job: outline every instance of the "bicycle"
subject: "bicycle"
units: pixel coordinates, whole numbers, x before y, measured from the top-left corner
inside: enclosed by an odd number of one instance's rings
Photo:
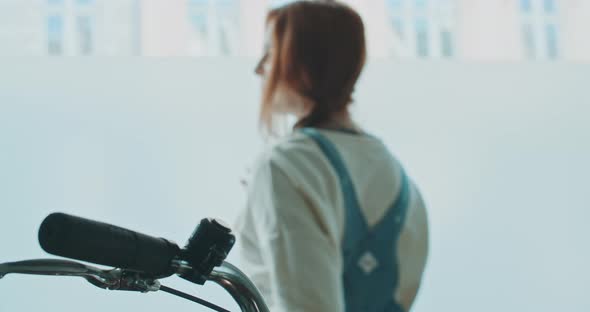
[[[189,239],[185,247],[181,249],[178,245],[166,239],[153,237],[109,224],[61,213],[53,213],[45,218],[39,229],[39,243],[46,252],[61,257],[113,267],[112,269],[102,269],[74,261],[62,259],[34,259],[0,264],[0,279],[9,274],[25,274],[59,276],[77,276],[102,289],[147,292],[163,291],[197,303],[216,311],[230,312],[228,310],[202,299],[162,285],[159,280],[174,275],[196,284],[204,285],[208,280],[218,284],[230,294],[243,312],[270,312],[261,294],[249,278],[235,266],[225,260],[235,242],[235,237],[228,226],[219,220],[207,218],[202,220]]]

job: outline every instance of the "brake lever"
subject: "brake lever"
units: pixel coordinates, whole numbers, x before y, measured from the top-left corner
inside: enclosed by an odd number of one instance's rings
[[[110,290],[133,291],[138,291],[143,293],[150,292],[155,292],[160,290],[161,285],[159,281],[155,279],[149,277],[143,276],[139,273],[135,272],[118,269],[113,269],[113,274],[119,277],[115,281],[114,285],[110,284],[106,285],[108,287],[103,287],[99,284],[95,284],[96,280],[87,279],[90,283],[98,287],[105,288]]]
[[[94,267],[85,265],[77,262],[67,260],[55,259],[35,259],[31,260],[5,263],[0,264],[0,274],[5,275],[13,273],[23,274],[42,275],[65,276],[76,276],[95,275],[102,278],[107,279],[113,278],[113,274],[108,271],[104,271]]]
[[[56,259],[35,259],[16,262],[4,263],[0,264],[0,278],[12,273],[37,275],[60,276],[76,276],[84,278],[90,283],[95,286],[103,289],[137,291],[143,292],[156,291],[160,289],[160,283],[154,279],[142,276],[138,273],[118,269],[104,270],[73,261]]]

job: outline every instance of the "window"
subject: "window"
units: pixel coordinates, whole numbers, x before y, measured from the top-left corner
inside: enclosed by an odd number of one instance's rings
[[[93,28],[92,19],[88,16],[80,16],[77,20],[78,36],[79,50],[81,55],[89,55],[93,53]]]
[[[393,30],[398,36],[399,38],[403,40],[405,27],[404,24],[403,0],[389,0],[386,2],[390,15],[390,19]]]
[[[524,24],[522,28],[522,34],[524,46],[525,53],[526,57],[530,59],[534,59],[536,57],[535,36],[534,38],[533,28],[531,24]]]
[[[450,30],[445,29],[441,31],[441,54],[443,58],[449,58],[453,57],[453,41],[452,34]]]
[[[429,55],[429,50],[428,23],[425,18],[417,18],[415,22],[416,38],[416,55],[419,57],[424,58]]]
[[[208,31],[208,24],[209,0],[190,0],[188,4],[188,17],[194,31],[194,39],[192,43],[192,53],[198,55],[204,55],[207,53]]]
[[[404,24],[402,18],[398,17],[394,17],[392,20],[392,26],[395,32],[398,34],[399,38],[403,40],[404,38]]]
[[[529,13],[532,12],[532,5],[531,0],[519,0],[520,2],[520,7],[521,11],[525,13]]]
[[[95,1],[93,0],[76,0],[76,4],[82,6],[86,6],[93,5]]]
[[[189,17],[193,27],[200,35],[204,36],[206,35],[207,27],[207,17],[205,12],[199,13],[195,12]]]
[[[455,42],[454,32],[455,28],[455,17],[456,0],[438,0],[434,1],[424,0],[386,0],[387,7],[389,15],[389,24],[393,31],[394,37],[390,44],[393,53],[389,54],[398,57],[425,58],[450,58],[454,56]]]
[[[552,14],[556,13],[556,7],[555,0],[544,0],[543,2],[543,6],[546,13],[548,14]]]
[[[554,0],[519,0],[522,17],[522,42],[525,57],[529,59],[540,59],[555,60],[559,58],[559,37],[558,26],[559,21],[557,18],[558,3]]]
[[[239,37],[239,0],[217,0],[220,24],[219,33],[219,53],[222,55],[232,55],[237,53]]]
[[[208,0],[191,0],[188,5],[189,9],[189,19],[192,25],[197,32],[202,36],[206,35],[207,27]]]
[[[428,0],[414,0],[414,3],[416,8],[421,10],[425,10],[426,9],[428,4]]]
[[[191,55],[232,55],[237,53],[239,34],[239,0],[188,0],[188,17],[194,30],[191,43]]]
[[[63,17],[60,15],[52,15],[47,18],[47,34],[48,50],[48,54],[53,56],[62,55],[64,51],[63,42],[63,27],[64,29]]]
[[[403,0],[388,0],[387,3],[389,10],[394,11],[401,11],[403,7]]]
[[[547,54],[548,58],[553,60],[558,58],[559,54],[558,49],[558,35],[557,26],[554,24],[550,24],[546,25],[546,34]]]

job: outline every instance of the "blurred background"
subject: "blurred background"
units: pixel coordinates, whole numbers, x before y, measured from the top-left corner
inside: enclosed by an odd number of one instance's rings
[[[257,56],[262,46],[264,17],[268,8],[290,2],[282,0],[79,0],[1,0],[0,5],[0,55],[7,56],[194,56]],[[590,39],[587,32],[590,27],[590,2],[584,0],[348,0],[366,19],[371,56],[390,60],[431,59],[494,61],[554,60],[577,61],[590,61]]]
[[[370,58],[355,94],[354,115],[369,131],[381,137],[403,163],[421,188],[429,208],[432,245],[425,280],[413,311],[590,311],[586,292],[590,274],[589,228],[590,124],[590,0],[346,0],[361,13],[366,25]],[[262,49],[266,10],[291,1],[239,0],[0,0],[0,262],[49,256],[38,247],[36,232],[45,215],[61,211],[126,227],[147,234],[169,238],[183,245],[202,217],[219,217],[233,224],[237,212],[244,206],[245,194],[240,180],[263,147],[256,125],[261,84],[252,72]],[[83,280],[9,275],[0,281],[0,311],[195,310],[208,310],[163,293],[145,294],[109,292],[95,288]],[[207,298],[233,311],[238,310],[232,299],[216,286],[197,287],[173,278],[163,283]],[[231,253],[230,260],[239,264],[239,254]]]

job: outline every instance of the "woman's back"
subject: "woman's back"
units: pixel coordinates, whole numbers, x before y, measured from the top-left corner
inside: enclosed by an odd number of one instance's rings
[[[345,311],[346,297],[345,293],[346,283],[343,278],[346,268],[343,250],[346,230],[352,220],[347,220],[347,198],[344,194],[341,178],[331,161],[316,142],[302,131],[295,131],[292,135],[277,144],[261,159],[249,188],[249,202],[237,225],[238,240],[243,260],[242,266],[262,291],[274,311]],[[403,182],[403,171],[399,163],[379,140],[369,136],[329,130],[316,130],[320,135],[334,145],[343,162],[350,179],[362,217],[370,229],[382,223],[399,197]],[[391,250],[396,259],[391,278],[397,280],[390,296],[404,308],[408,309],[415,297],[425,265],[427,253],[427,225],[424,204],[416,187],[409,181],[407,210],[399,225],[386,225],[392,227],[400,227],[398,235],[387,239],[395,239],[396,248]],[[378,259],[370,259],[358,264],[367,272],[380,265]]]

